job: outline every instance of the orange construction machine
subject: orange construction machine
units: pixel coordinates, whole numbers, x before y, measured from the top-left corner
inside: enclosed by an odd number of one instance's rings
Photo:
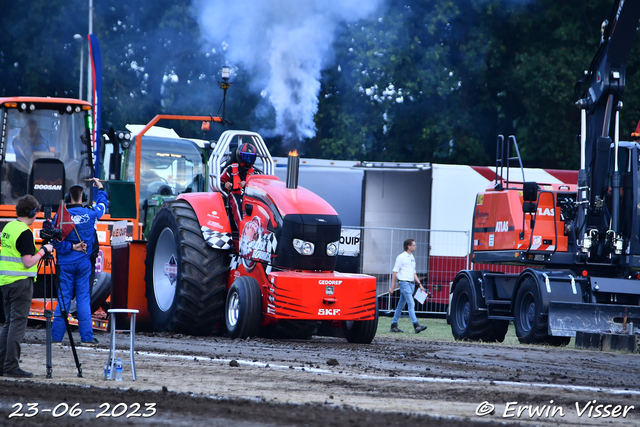
[[[634,324],[640,324],[640,202],[640,145],[636,142],[619,142],[618,124],[624,95],[626,63],[640,19],[640,2],[615,1],[610,19],[603,26],[602,41],[585,78],[578,84],[588,86],[576,104],[582,111],[581,165],[577,186],[526,181],[515,137],[510,137],[507,143],[499,136],[496,172],[508,168],[511,160],[520,160],[520,169],[512,172],[516,179],[496,179],[488,189],[477,196],[473,219],[471,256],[474,263],[524,266],[522,273],[516,274],[465,270],[458,273],[451,286],[448,319],[455,339],[503,341],[510,320],[514,322],[517,336],[522,343],[566,344],[578,332],[635,334]]]
[[[0,99],[0,180],[0,228],[16,217],[15,206],[19,198],[27,194],[33,194],[42,206],[44,212],[39,213],[33,227],[36,240],[40,242],[40,232],[45,216],[56,212],[67,190],[73,185],[79,183],[84,184],[86,179],[94,176],[91,105],[87,102],[76,99],[41,97],[8,97]],[[110,281],[110,267],[98,261],[93,289],[92,306],[96,311],[109,295]],[[34,296],[30,318],[44,320],[43,283],[44,268],[40,273],[34,288]],[[102,230],[98,235],[101,242],[106,246],[108,239]],[[97,320],[96,327],[105,329],[106,324]],[[91,186],[86,186],[85,192],[92,198]]]

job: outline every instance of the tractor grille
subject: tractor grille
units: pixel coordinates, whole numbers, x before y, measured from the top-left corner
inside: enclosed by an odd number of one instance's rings
[[[275,263],[277,267],[290,269],[335,271],[337,256],[330,257],[326,253],[326,247],[328,243],[338,241],[341,233],[341,221],[337,215],[292,214],[284,216],[277,249]],[[313,255],[302,255],[295,250],[292,240],[296,238],[313,243],[315,247]]]

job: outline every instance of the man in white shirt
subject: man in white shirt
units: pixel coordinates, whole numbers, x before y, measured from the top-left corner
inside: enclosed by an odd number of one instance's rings
[[[426,291],[425,290],[416,273],[415,264],[415,260],[413,253],[416,249],[416,244],[414,239],[408,239],[404,241],[404,252],[397,256],[391,280],[390,294],[394,292],[396,279],[398,280],[401,294],[391,325],[391,332],[397,332],[402,333],[403,331],[399,329],[397,324],[405,305],[408,305],[409,316],[413,324],[416,334],[427,329],[427,326],[421,326],[418,322],[415,312],[415,304],[413,299],[414,283],[417,283],[422,291]]]

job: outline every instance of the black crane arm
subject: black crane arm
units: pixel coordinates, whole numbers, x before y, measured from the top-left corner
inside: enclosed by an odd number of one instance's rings
[[[604,202],[610,183],[609,165],[612,139],[610,132],[615,111],[619,110],[624,96],[626,66],[636,34],[640,17],[640,1],[626,0],[615,0],[610,19],[603,24],[601,42],[584,79],[576,85],[577,93],[584,84],[588,84],[586,91],[580,95],[577,105],[586,112],[586,132],[583,132],[583,145],[581,156],[581,176],[579,176],[579,186],[588,188],[588,203],[581,222],[588,227],[592,226],[601,230],[609,228],[609,224],[603,214]]]

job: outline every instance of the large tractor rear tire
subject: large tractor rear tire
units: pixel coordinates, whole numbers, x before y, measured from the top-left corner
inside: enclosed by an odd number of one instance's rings
[[[145,277],[148,308],[155,330],[180,332],[195,335],[206,335],[221,328],[225,301],[226,278],[229,264],[228,252],[211,248],[204,240],[198,220],[192,208],[186,201],[177,200],[167,204],[158,211],[150,232],[145,263],[146,268]]]
[[[373,320],[363,321],[342,321],[342,327],[345,337],[349,343],[366,344],[370,344],[375,336],[377,331],[378,323],[378,307],[377,300],[376,298],[375,311],[375,317]]]
[[[452,299],[450,321],[453,335],[456,340],[464,340],[490,342],[503,342],[507,331],[509,322],[501,320],[490,320],[486,312],[481,312],[476,310],[471,284],[465,276],[458,282],[454,291]]]
[[[260,288],[256,280],[251,277],[241,276],[234,281],[227,294],[226,311],[226,325],[228,334],[230,338],[244,338],[255,336],[259,333],[261,323],[262,309],[262,298]]]

